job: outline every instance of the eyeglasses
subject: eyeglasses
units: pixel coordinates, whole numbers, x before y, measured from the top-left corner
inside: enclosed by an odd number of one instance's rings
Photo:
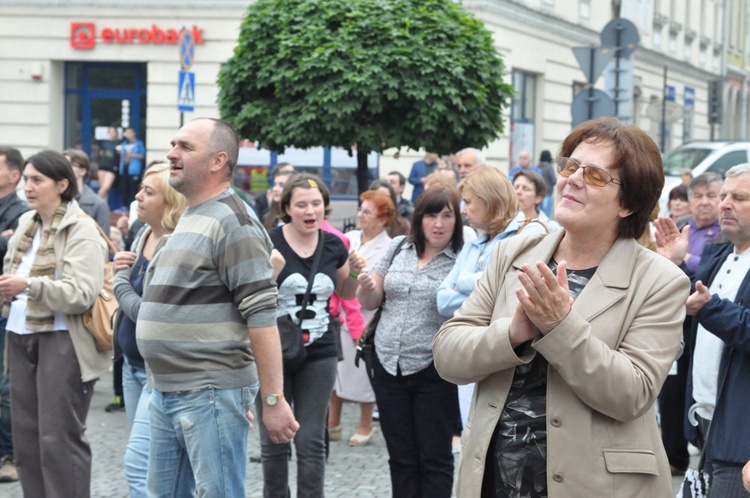
[[[596,166],[584,166],[572,158],[562,157],[557,159],[558,173],[565,177],[569,177],[575,173],[579,168],[583,169],[583,179],[586,184],[597,187],[604,187],[610,183],[618,185],[622,185],[621,181],[613,177],[604,169]]]
[[[364,216],[369,216],[374,214],[376,214],[368,210],[360,208],[358,211],[358,212]]]

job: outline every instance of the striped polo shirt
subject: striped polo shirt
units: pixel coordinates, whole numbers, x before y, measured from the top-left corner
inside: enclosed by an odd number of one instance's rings
[[[172,392],[207,388],[232,389],[255,383],[257,376],[247,328],[273,326],[276,322],[276,285],[272,280],[272,267],[268,258],[273,244],[252,210],[230,189],[220,195],[186,210],[174,230],[149,265],[144,285],[143,301],[138,316],[136,334],[139,349],[151,374],[149,380],[162,392]]]

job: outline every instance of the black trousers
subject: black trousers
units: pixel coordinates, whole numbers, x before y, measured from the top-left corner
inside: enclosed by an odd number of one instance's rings
[[[690,458],[687,448],[687,441],[684,434],[685,403],[689,356],[684,354],[677,362],[677,375],[668,375],[658,399],[661,421],[661,430],[662,440],[670,464],[679,470],[688,469]]]
[[[452,450],[452,439],[456,426],[456,420],[459,416],[456,386],[440,378],[433,364],[413,375],[392,375],[385,371],[375,354],[374,359],[374,373],[373,386],[379,411],[381,428],[387,445],[392,486],[392,497],[397,498],[450,498],[452,490],[454,465]]]

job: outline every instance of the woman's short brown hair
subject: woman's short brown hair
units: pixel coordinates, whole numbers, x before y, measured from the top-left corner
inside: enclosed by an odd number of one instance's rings
[[[396,208],[390,196],[381,191],[375,190],[367,190],[360,195],[360,202],[369,201],[375,206],[375,215],[378,220],[384,222],[387,229],[396,219],[397,213]]]
[[[420,257],[424,254],[426,243],[425,235],[422,227],[422,222],[425,215],[439,213],[445,206],[450,206],[455,216],[455,223],[452,238],[449,244],[455,253],[459,252],[463,244],[463,225],[460,213],[460,204],[458,192],[454,187],[432,187],[424,191],[419,197],[416,203],[414,213],[412,219],[412,228],[410,236],[410,240],[415,244],[417,255]]]
[[[57,151],[49,150],[44,150],[27,158],[24,166],[30,164],[40,173],[56,182],[63,180],[67,180],[68,186],[60,195],[62,201],[68,202],[76,198],[79,194],[76,178],[71,165],[67,158]]]
[[[514,184],[517,178],[522,176],[529,180],[534,185],[535,191],[535,196],[543,198],[547,195],[547,188],[546,183],[543,177],[535,171],[528,169],[521,169],[514,173],[512,180],[513,184]],[[535,205],[541,204],[541,202]]]
[[[88,155],[83,151],[79,149],[67,149],[63,151],[63,155],[71,162],[71,165],[76,165],[86,171],[86,175],[88,175],[90,168],[90,163]]]
[[[298,173],[293,175],[285,184],[281,194],[280,205],[280,219],[285,223],[289,223],[291,219],[287,212],[287,208],[290,206],[294,188],[317,189],[321,192],[323,198],[325,210],[324,216],[327,218],[331,212],[330,203],[330,194],[328,189],[320,177],[316,175],[308,173]]]
[[[512,185],[506,175],[496,168],[491,166],[486,166],[477,169],[468,174],[458,187],[459,192],[462,193],[466,190],[470,191],[473,195],[484,202],[487,207],[487,212],[489,219],[487,230],[490,240],[502,232],[519,211],[518,201]]]
[[[620,220],[617,229],[617,238],[638,238],[644,231],[649,221],[649,216],[658,202],[664,183],[664,173],[661,154],[657,145],[649,135],[639,128],[624,124],[615,118],[602,118],[584,122],[573,130],[564,141],[558,153],[558,157],[570,157],[579,144],[584,142],[613,147],[613,161],[611,165],[598,165],[619,171],[619,180],[623,183],[619,187],[619,199],[620,207],[632,211],[630,215]]]

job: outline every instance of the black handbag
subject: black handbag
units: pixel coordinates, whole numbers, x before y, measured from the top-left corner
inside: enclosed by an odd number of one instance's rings
[[[678,498],[707,498],[710,486],[710,475],[706,472],[705,467],[706,443],[708,434],[710,431],[710,424],[703,438],[702,444],[700,444],[701,452],[697,468],[688,468],[685,473],[676,496]]]
[[[302,303],[302,307],[299,313],[297,314],[299,323],[295,323],[289,314],[277,318],[277,326],[279,331],[282,353],[283,368],[284,374],[292,374],[302,366],[306,359],[306,350],[304,342],[303,331],[301,324],[304,319],[315,275],[318,269],[323,250],[324,240],[324,233],[319,230],[319,239],[313,263],[308,279],[308,285]]]
[[[359,368],[359,363],[361,359],[364,363],[366,371],[371,384],[373,381],[373,356],[375,352],[375,345],[374,343],[376,330],[382,313],[382,309],[386,299],[385,291],[383,291],[383,296],[380,305],[375,313],[368,323],[359,341],[354,361],[357,368]],[[409,238],[405,237],[397,246],[388,264],[388,268]]]

